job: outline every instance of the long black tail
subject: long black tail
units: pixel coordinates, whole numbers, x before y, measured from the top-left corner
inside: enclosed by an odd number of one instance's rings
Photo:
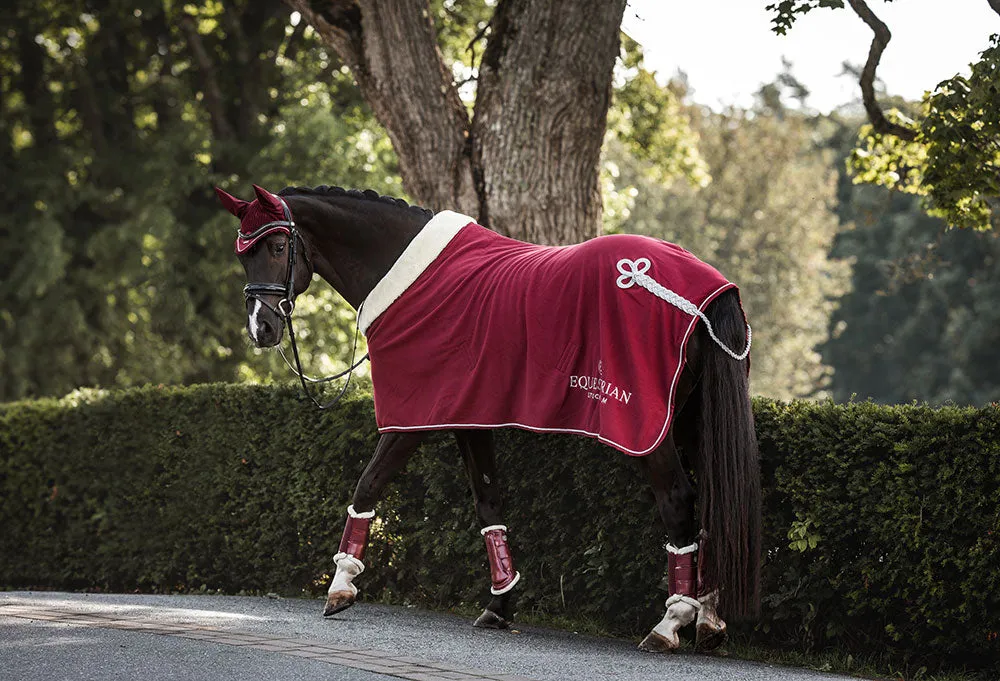
[[[723,351],[699,325],[702,354],[701,409],[699,421],[699,446],[698,487],[701,527],[709,535],[703,556],[706,582],[720,588],[720,606],[725,614],[738,618],[756,616],[760,606],[760,570],[761,494],[758,450],[749,392],[748,366],[749,358],[738,362]],[[746,326],[737,291],[724,292],[705,312],[717,337],[738,355],[746,345]]]

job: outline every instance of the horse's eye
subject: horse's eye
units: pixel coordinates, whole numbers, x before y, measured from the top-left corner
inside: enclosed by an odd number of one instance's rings
[[[281,253],[283,252],[285,248],[285,244],[284,243],[281,243],[277,244],[276,249],[275,249],[277,253]]]

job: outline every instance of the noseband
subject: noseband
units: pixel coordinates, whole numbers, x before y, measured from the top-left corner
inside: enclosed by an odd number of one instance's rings
[[[255,300],[279,317],[287,327],[295,362],[295,367],[288,360],[280,346],[278,350],[286,364],[300,379],[304,391],[311,401],[321,409],[327,409],[338,403],[345,393],[354,370],[368,358],[367,353],[355,363],[358,335],[357,327],[353,346],[350,367],[345,371],[319,379],[308,377],[303,373],[292,323],[292,314],[294,310],[296,294],[294,288],[297,243],[301,242],[303,247],[302,257],[311,273],[312,266],[306,253],[305,242],[296,228],[291,212],[283,198],[276,196],[283,209],[284,219],[266,223],[248,235],[239,234],[245,240],[252,240],[277,227],[286,227],[289,231],[289,244],[286,279],[284,284],[268,283],[248,283],[243,290],[245,301]],[[307,383],[321,384],[335,380],[346,375],[348,377],[338,395],[331,401],[325,404],[318,401],[310,391]],[[272,306],[261,296],[281,295],[276,305]]]

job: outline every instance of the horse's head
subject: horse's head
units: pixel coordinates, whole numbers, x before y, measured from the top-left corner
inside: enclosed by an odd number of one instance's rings
[[[235,197],[216,187],[216,192],[226,209],[241,221],[234,248],[246,272],[248,283],[244,289],[248,320],[247,328],[251,340],[259,347],[277,346],[281,339],[286,318],[290,318],[296,296],[308,287],[312,274],[312,266],[307,254],[307,246],[298,231],[287,203],[280,197],[253,184],[256,199],[248,202]]]

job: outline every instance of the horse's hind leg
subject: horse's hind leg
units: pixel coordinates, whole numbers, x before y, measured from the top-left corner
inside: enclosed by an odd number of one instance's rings
[[[666,614],[641,643],[640,649],[650,652],[663,652],[674,651],[680,647],[679,630],[696,620],[700,607],[697,597],[697,583],[696,564],[698,544],[694,510],[695,494],[673,442],[673,433],[669,432],[660,447],[638,461],[647,471],[651,481],[658,510],[666,527],[668,539],[668,579],[670,595],[666,603]]]
[[[514,568],[513,559],[507,540],[507,528],[503,524],[501,495],[496,464],[492,430],[455,430],[455,436],[469,477],[482,534],[485,540],[491,571],[491,589],[492,597],[487,607],[474,624],[478,627],[504,629],[508,627],[513,618],[515,603],[513,588],[521,577]]]
[[[336,571],[329,589],[323,616],[330,616],[347,608],[354,604],[358,589],[352,582],[365,568],[363,559],[369,536],[371,520],[374,516],[374,506],[394,474],[400,471],[425,437],[423,433],[386,433],[381,436],[373,456],[359,480],[350,506],[344,532],[338,552],[334,558]]]

